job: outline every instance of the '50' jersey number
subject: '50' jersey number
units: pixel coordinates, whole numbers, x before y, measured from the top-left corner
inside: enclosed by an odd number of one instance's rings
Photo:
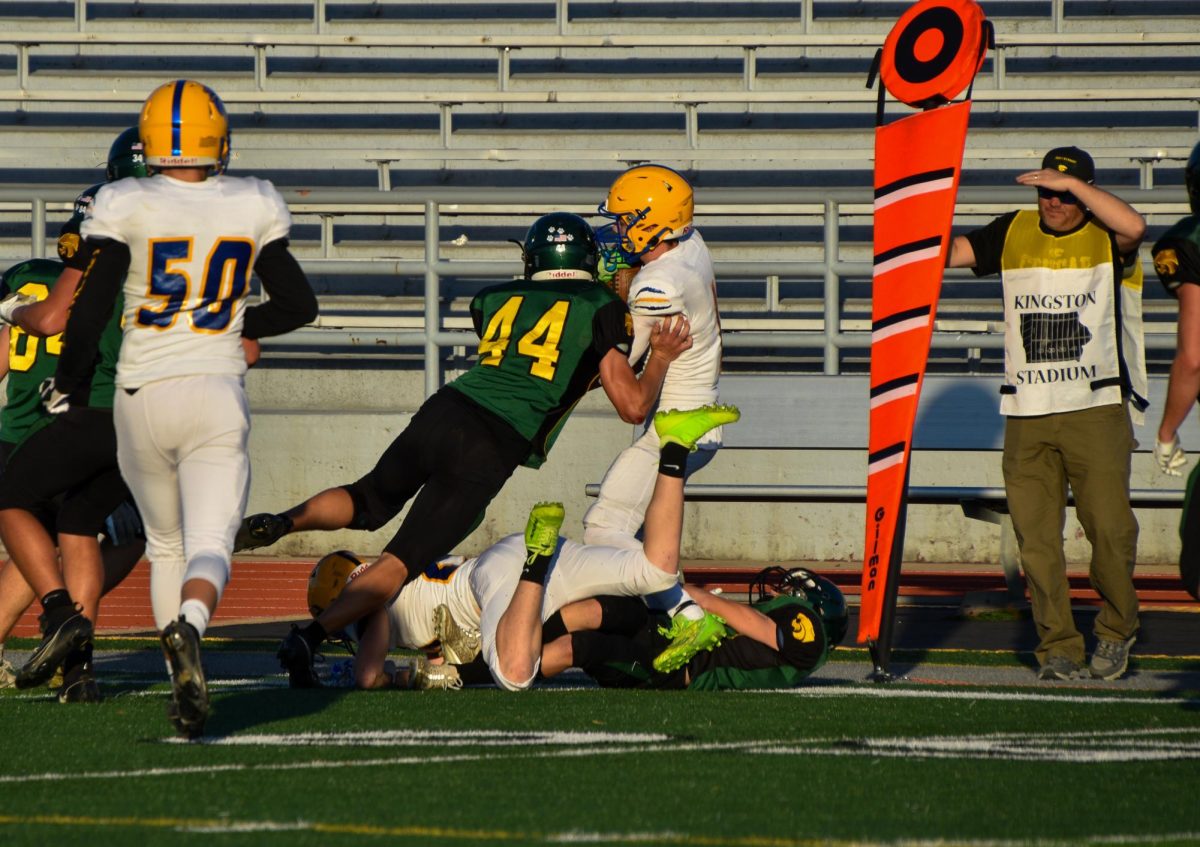
[[[254,248],[251,240],[230,238],[217,240],[204,264],[203,277],[198,294],[193,294],[193,282],[184,265],[192,260],[193,238],[171,238],[151,241],[147,297],[162,301],[154,306],[143,306],[137,310],[135,319],[138,326],[166,329],[173,326],[180,310],[188,311],[192,330],[201,333],[219,333],[228,329],[234,306],[246,293]]]
[[[543,313],[532,328],[518,340],[516,352],[533,360],[529,370],[530,374],[548,381],[553,380],[560,354],[558,347],[570,307],[570,300],[559,300]],[[523,296],[513,295],[492,316],[481,338],[479,346],[480,364],[498,367],[508,352],[514,323],[518,312],[524,300]]]

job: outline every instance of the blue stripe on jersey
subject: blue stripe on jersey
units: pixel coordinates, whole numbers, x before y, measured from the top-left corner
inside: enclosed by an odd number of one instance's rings
[[[181,129],[182,119],[181,110],[182,98],[185,87],[184,80],[176,80],[172,102],[172,140],[171,144],[173,156],[181,156]]]

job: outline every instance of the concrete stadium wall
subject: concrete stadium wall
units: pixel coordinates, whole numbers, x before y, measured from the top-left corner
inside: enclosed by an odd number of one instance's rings
[[[259,369],[247,377],[253,415],[251,450],[253,474],[248,513],[282,510],[327,487],[352,481],[368,470],[422,401],[422,373],[392,371]],[[691,503],[686,509],[683,554],[686,559],[749,561],[787,560],[858,561],[862,556],[864,521],[862,505]],[[456,551],[471,555],[504,535],[523,528],[529,506],[537,500],[562,499],[569,513],[563,534],[578,541],[582,535],[580,520],[591,500],[584,493],[585,484],[598,481],[612,458],[629,442],[632,429],[619,420],[598,391],[577,408],[542,470],[519,469],[489,510],[485,521]],[[811,482],[815,484],[862,485],[865,478],[865,450],[768,450],[726,449],[696,480],[714,482]],[[910,506],[905,555],[906,561],[999,563],[999,527],[965,518],[957,506]],[[918,453],[912,468],[912,484],[1003,486],[998,453],[945,452]],[[305,533],[288,538],[263,553],[315,557],[339,548],[365,555],[376,554],[399,525],[395,520],[380,532]],[[1140,562],[1172,563],[1178,556],[1177,510],[1163,509],[1141,511]],[[1182,482],[1163,479],[1145,452],[1134,455],[1133,488],[1180,487]],[[1071,512],[1065,531],[1067,556],[1072,561],[1088,561],[1091,549]]]

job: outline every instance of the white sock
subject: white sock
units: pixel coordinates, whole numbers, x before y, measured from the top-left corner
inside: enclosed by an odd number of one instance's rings
[[[682,615],[685,619],[694,621],[702,619],[705,613],[703,609],[688,597],[685,595],[682,601],[668,612],[672,618],[678,615]]]
[[[180,607],[180,616],[195,628],[199,636],[203,637],[209,623],[211,612],[205,604],[198,600],[184,600]]]

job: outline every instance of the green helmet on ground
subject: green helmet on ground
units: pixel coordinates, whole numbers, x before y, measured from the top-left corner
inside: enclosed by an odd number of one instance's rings
[[[111,145],[107,158],[106,181],[110,182],[127,177],[145,177],[149,175],[147,170],[143,152],[143,147],[137,126],[122,131]]]
[[[831,580],[800,567],[788,570],[778,566],[764,568],[749,585],[749,598],[752,604],[762,603],[780,595],[789,595],[806,600],[820,616],[830,650],[840,644],[846,635],[849,621],[847,606],[843,593]]]
[[[584,219],[571,213],[557,212],[540,217],[529,229],[522,245],[525,278],[532,281],[555,280],[595,280],[598,262],[598,250],[592,229]]]

